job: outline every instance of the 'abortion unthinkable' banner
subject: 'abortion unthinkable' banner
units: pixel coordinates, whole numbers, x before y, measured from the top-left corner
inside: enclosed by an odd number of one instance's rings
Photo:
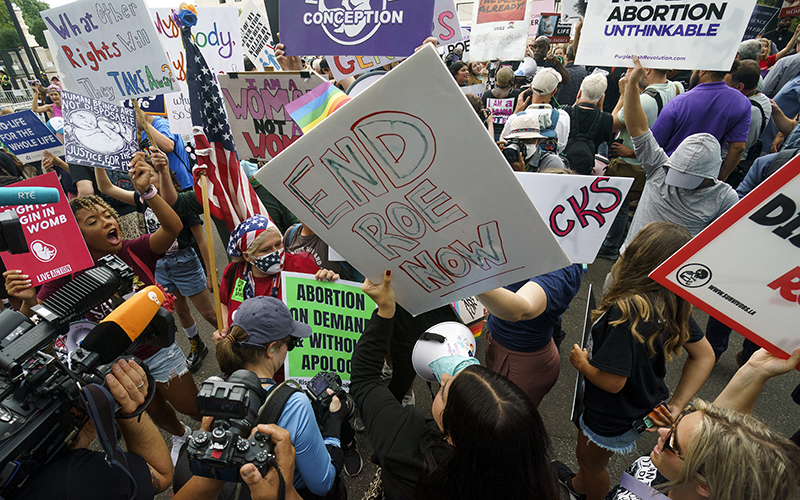
[[[689,69],[724,71],[730,70],[756,0],[715,0],[707,1],[685,0],[653,0],[646,2],[623,2],[613,0],[608,2],[590,2],[586,9],[586,17],[575,64],[599,66],[633,66],[631,55],[637,55],[644,67],[680,70]]]

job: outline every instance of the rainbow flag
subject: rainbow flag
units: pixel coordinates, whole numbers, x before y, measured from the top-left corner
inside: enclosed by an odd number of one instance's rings
[[[348,96],[329,82],[325,82],[299,98],[286,105],[285,109],[305,134],[351,99]]]

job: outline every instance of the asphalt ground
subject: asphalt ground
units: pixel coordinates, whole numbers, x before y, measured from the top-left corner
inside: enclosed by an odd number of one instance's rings
[[[587,302],[589,284],[593,284],[598,301],[605,277],[614,262],[597,258],[584,276],[581,290],[562,319],[562,328],[567,334],[561,348],[561,367],[558,382],[545,398],[539,408],[552,442],[551,455],[576,470],[575,449],[577,430],[570,418],[577,372],[569,361],[569,352],[573,344],[580,342]],[[796,371],[768,381],[755,407],[754,415],[779,434],[786,437],[793,435],[800,427],[800,408],[789,396],[800,381],[800,375]],[[731,337],[729,349],[723,356],[698,394],[702,399],[713,400],[725,386],[738,368],[735,356],[741,347],[743,337],[735,332]],[[369,460],[372,450],[366,433],[357,433],[357,442],[364,464],[363,470],[355,477],[346,479],[349,499],[360,499],[375,475],[376,467]],[[214,329],[192,308],[200,334],[210,351],[202,366],[194,375],[197,384],[220,372],[214,356],[211,335]],[[657,434],[648,433],[638,441],[638,452],[625,456],[616,455],[611,459],[609,470],[613,484],[625,469],[637,456],[649,453],[657,441]],[[416,405],[424,415],[430,415],[432,398],[427,385],[418,376],[414,385]],[[667,364],[667,384],[672,390],[677,384],[685,358],[685,354]],[[214,237],[219,277],[227,263],[225,248],[215,233]],[[189,342],[179,327],[175,338],[185,354],[189,352]],[[693,316],[703,328],[709,316],[696,308]],[[485,340],[479,338],[477,356],[482,362],[485,354]],[[179,418],[194,429],[199,428],[199,423],[179,414]],[[171,498],[171,489],[157,497],[161,500]],[[562,488],[562,499],[570,498]],[[162,432],[170,446],[169,436]]]

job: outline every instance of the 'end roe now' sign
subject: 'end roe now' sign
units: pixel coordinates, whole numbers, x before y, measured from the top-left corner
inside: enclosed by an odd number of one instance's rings
[[[56,173],[53,172],[10,185],[16,187],[33,186],[55,188],[60,191],[59,203],[36,205],[25,205],[0,207],[0,212],[11,210],[16,211],[30,251],[27,253],[14,255],[7,252],[0,253],[7,269],[20,270],[29,275],[34,287],[46,282],[88,268],[94,264],[60,184]]]
[[[349,388],[352,352],[376,306],[372,299],[362,292],[358,283],[346,281],[329,282],[317,281],[310,275],[287,272],[281,272],[283,299],[295,320],[305,323],[312,327],[312,336],[302,340],[298,347],[287,354],[286,367],[286,376],[299,381],[303,386],[311,378],[321,371],[334,371],[340,375],[345,389]]]

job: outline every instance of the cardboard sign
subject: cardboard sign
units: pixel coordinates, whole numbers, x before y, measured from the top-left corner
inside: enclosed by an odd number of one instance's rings
[[[778,13],[778,9],[761,5],[756,5],[754,8],[744,34],[743,40],[752,39],[759,36],[773,17]]]
[[[266,15],[260,10],[252,0],[248,0],[244,5],[241,11],[239,18],[241,29],[242,48],[244,53],[258,69],[263,69],[266,65],[280,71],[280,66],[274,54],[274,45],[272,45],[272,36],[269,20]]]
[[[677,2],[673,0],[652,0],[646,3],[616,2],[591,2],[587,5],[585,22],[575,64],[584,65],[618,67],[623,66],[632,67],[631,57],[636,54],[645,68],[693,69],[719,71],[729,71],[756,0],[713,1],[697,3]]]
[[[536,38],[539,28],[539,23],[541,19],[541,14],[545,12],[555,12],[555,0],[537,0],[532,2],[531,7],[530,21],[528,35],[529,38]]]
[[[0,116],[0,141],[16,156],[24,163],[42,160],[44,156],[44,151],[48,151],[57,156],[64,155],[64,149],[62,144],[32,110],[26,110],[15,113]]]
[[[587,308],[586,308],[581,341],[580,345],[582,349],[587,349],[589,353],[589,357],[591,360],[592,352],[592,342],[591,331],[593,324],[591,319],[592,311],[596,309],[596,301],[593,290],[593,286],[590,282],[588,291]],[[583,402],[585,389],[585,376],[578,370],[571,414],[571,420],[576,427],[580,428],[579,420],[584,410]]]
[[[65,160],[69,163],[75,163],[88,166],[127,171],[129,162],[138,148],[136,122],[134,110],[74,93],[62,91],[62,98],[64,122]]]
[[[531,0],[477,0],[473,9],[471,33],[472,44],[470,57],[477,61],[500,60],[523,60],[528,36],[530,14],[532,6]]]
[[[12,187],[34,186],[60,189],[60,202],[51,204],[7,206],[0,208],[0,212],[11,210],[16,211],[30,251],[29,253],[13,255],[7,252],[0,253],[3,261],[7,269],[20,270],[29,275],[33,287],[60,277],[85,269],[95,265],[87,248],[68,201],[61,188],[57,173],[51,172],[46,174],[12,184]]]
[[[388,56],[408,57],[430,35],[434,0],[355,0],[346,2],[330,0],[310,0],[306,2],[283,2],[280,11],[281,33],[288,55],[304,55],[319,54]]]
[[[377,69],[381,69],[382,66],[401,61],[404,58],[394,57],[386,57],[374,56],[370,57],[360,56],[326,56],[326,60],[336,81],[342,80],[351,76],[355,76]]]
[[[431,35],[438,39],[439,45],[444,44],[450,44],[461,41],[461,26],[456,9],[455,0],[435,0],[434,8],[433,29]]]
[[[800,335],[797,328],[797,316],[800,309],[800,269],[797,257],[800,247],[798,208],[800,201],[800,159],[795,158],[763,182],[738,203],[705,229],[649,275],[655,280],[775,355],[784,358],[800,346]]]
[[[459,92],[456,83],[432,46],[426,46],[327,118],[257,172],[254,178],[270,186],[270,192],[315,232],[373,282],[381,280],[386,269],[392,270],[397,301],[414,315],[484,291],[567,266],[569,262],[521,186],[467,99]],[[481,196],[475,196],[474,185],[481,185]]]
[[[99,3],[92,0],[78,0],[41,12],[41,16],[68,64],[66,68],[76,80],[80,88],[75,90],[92,98],[109,102],[176,91],[180,89],[154,28],[143,0],[110,0]]]
[[[232,7],[199,7],[197,11],[197,23],[192,29],[192,38],[202,53],[212,73],[219,74],[243,69],[242,41],[238,10]],[[168,8],[156,8],[149,11],[162,45],[170,62],[173,75],[183,86],[181,91],[167,94],[165,100],[171,132],[183,135],[190,135],[192,126],[188,104],[188,87],[184,85],[186,78],[186,58],[179,27],[171,16],[173,10]]]
[[[570,40],[571,26],[569,23],[562,23],[560,14],[556,13],[541,13],[539,22],[537,36],[545,36],[549,38],[552,43],[568,43]]]
[[[300,344],[287,354],[285,365],[286,377],[297,381],[304,387],[319,371],[333,371],[340,375],[344,389],[350,389],[351,357],[355,346],[376,306],[372,299],[362,292],[360,283],[341,280],[334,282],[316,281],[312,275],[282,271],[281,276],[284,301],[295,320],[305,323],[312,327],[312,336],[302,340]]]
[[[303,75],[297,72],[260,73],[250,72],[244,73],[221,75],[218,78],[225,101],[225,106],[237,152],[241,158],[256,158],[268,161],[276,156],[301,136],[302,131],[285,110],[285,105],[326,81],[315,73]]]
[[[549,226],[564,251],[573,263],[592,263],[596,256],[633,182],[632,178],[514,172],[517,178]]]
[[[781,6],[780,11],[779,17],[792,17],[800,15],[800,2],[797,0],[784,0]]]

